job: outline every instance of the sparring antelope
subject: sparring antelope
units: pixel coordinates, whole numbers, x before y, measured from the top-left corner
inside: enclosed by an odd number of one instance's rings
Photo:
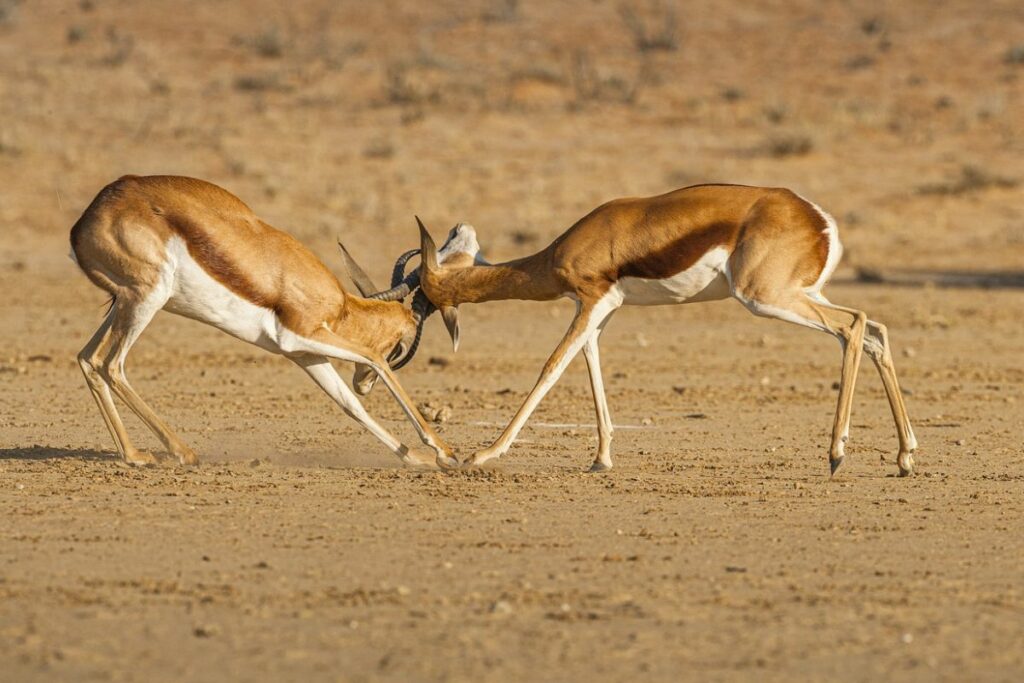
[[[366,299],[348,293],[325,265],[296,239],[260,220],[242,201],[218,186],[196,179],[168,176],[126,176],[103,188],[70,231],[71,256],[89,279],[112,297],[109,313],[77,358],[121,458],[130,464],[143,465],[155,463],[154,457],[133,447],[111,396],[116,394],[155,434],[180,464],[196,464],[197,456],[139,396],[125,377],[125,359],[133,344],[158,311],[164,310],[206,323],[237,338],[286,357],[301,367],[330,398],[406,463],[425,466],[457,464],[449,448],[422,417],[392,372],[411,360],[423,323],[422,310],[407,310],[400,302],[410,291],[400,286]],[[353,385],[365,394],[379,376],[384,382],[434,456],[407,447],[372,418],[333,368],[330,358],[357,363]]]
[[[569,296],[578,306],[570,328],[543,367],[538,381],[499,438],[490,446],[474,454],[469,463],[478,465],[506,453],[534,410],[581,349],[586,360],[597,414],[598,450],[592,471],[611,469],[612,422],[607,404],[599,362],[598,337],[619,306],[694,303],[734,297],[754,314],[820,330],[838,338],[843,352],[838,404],[833,425],[829,458],[833,474],[842,461],[849,430],[851,405],[862,351],[866,351],[879,371],[895,422],[899,441],[897,464],[901,475],[912,474],[916,442],[898,384],[885,325],[868,319],[863,311],[830,303],[821,291],[838,264],[842,251],[835,221],[818,206],[787,189],[713,184],[688,187],[655,197],[616,199],[591,211],[540,253],[492,266],[481,259],[474,229],[462,224],[452,229],[443,250],[463,254],[439,265],[433,240],[420,222],[422,259],[418,281],[424,295],[440,310],[457,348],[459,331],[457,305],[507,299],[544,301]]]

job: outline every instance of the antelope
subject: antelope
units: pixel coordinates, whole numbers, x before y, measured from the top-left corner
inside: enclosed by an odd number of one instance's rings
[[[78,355],[78,362],[122,460],[133,465],[154,465],[154,455],[138,450],[130,440],[112,399],[115,394],[147,425],[182,466],[197,464],[197,454],[185,444],[130,386],[125,373],[126,355],[160,309],[197,320],[294,362],[353,419],[367,429],[405,463],[414,466],[456,465],[451,450],[419,413],[393,373],[412,358],[425,319],[422,309],[407,310],[401,303],[410,290],[401,286],[363,298],[348,293],[327,267],[298,240],[260,220],[247,205],[223,188],[200,180],[170,176],[125,176],[103,188],[70,230],[71,256],[90,281],[110,295],[110,307],[100,327]],[[434,456],[407,447],[371,417],[332,366],[330,358],[357,363],[353,383],[359,393],[367,393],[378,376],[382,379]]]
[[[830,303],[821,292],[840,260],[842,250],[835,220],[821,208],[788,189],[719,184],[691,186],[655,197],[618,199],[602,205],[586,215],[544,249],[531,256],[493,265],[481,259],[474,228],[463,223],[453,228],[444,247],[451,257],[441,265],[432,237],[418,218],[422,254],[417,283],[431,304],[439,308],[456,348],[459,340],[458,305],[508,299],[545,301],[565,297],[576,300],[576,312],[568,331],[544,365],[537,382],[510,422],[492,445],[475,453],[468,463],[477,466],[506,453],[536,407],[581,349],[587,364],[597,417],[598,451],[590,471],[610,470],[612,426],[600,368],[598,340],[613,313],[621,306],[696,303],[733,297],[757,316],[785,321],[829,333],[839,340],[842,351],[841,380],[828,455],[833,475],[844,459],[857,372],[864,350],[874,362],[883,382],[900,441],[897,462],[900,475],[912,475],[916,442],[897,380],[886,327],[859,310]]]

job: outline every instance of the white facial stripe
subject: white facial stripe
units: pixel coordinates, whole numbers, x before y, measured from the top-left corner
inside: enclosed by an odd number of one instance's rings
[[[480,249],[474,226],[464,223],[460,223],[451,229],[445,242],[438,251],[438,261],[442,264],[447,260],[457,254],[467,254],[473,257],[474,261],[477,265],[487,264],[479,255]]]
[[[730,295],[729,283],[725,273],[726,264],[730,253],[726,247],[716,247],[708,252],[689,268],[668,278],[656,279],[625,277],[618,281],[624,296],[624,303],[630,305],[654,305],[716,300],[726,298]]]

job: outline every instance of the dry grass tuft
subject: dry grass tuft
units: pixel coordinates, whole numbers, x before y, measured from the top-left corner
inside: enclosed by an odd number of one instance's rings
[[[924,185],[917,188],[917,193],[923,195],[958,196],[995,188],[1007,189],[1017,187],[1020,182],[1016,179],[996,175],[984,169],[971,165],[963,165],[960,170],[960,176],[950,181]]]
[[[651,7],[650,17],[641,17],[634,6],[624,4],[620,7],[619,14],[632,36],[634,45],[640,52],[657,51],[675,51],[679,48],[678,29],[678,23],[674,6],[668,4],[654,3]]]
[[[781,134],[769,138],[761,148],[761,152],[768,156],[776,158],[782,158],[804,156],[810,153],[814,148],[814,142],[809,136],[802,134]]]

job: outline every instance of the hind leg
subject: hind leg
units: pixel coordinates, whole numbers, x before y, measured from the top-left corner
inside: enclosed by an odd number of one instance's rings
[[[862,355],[867,317],[863,312],[812,299],[800,292],[784,296],[773,297],[770,303],[737,295],[738,299],[750,310],[757,315],[786,321],[827,332],[839,339],[843,352],[843,358],[837,407],[833,425],[829,457],[831,472],[835,472],[845,457],[845,443],[848,439],[852,403],[857,375]]]
[[[99,368],[103,365],[103,359],[111,341],[114,313],[113,308],[95,334],[78,355],[78,361],[91,392],[99,408],[102,417],[113,438],[118,453],[125,462],[135,465],[152,465],[156,462],[152,455],[138,450],[132,445],[112,398],[109,385]]]
[[[912,429],[896,374],[886,326],[868,319],[864,343],[864,350],[873,361],[881,377],[896,426],[899,443],[899,452],[897,459],[900,476],[907,476],[913,473],[914,463],[913,454],[917,447],[917,441]]]
[[[167,451],[177,458],[182,465],[193,465],[198,463],[198,457],[143,400],[128,382],[125,371],[126,356],[144,329],[166,302],[166,298],[154,292],[141,299],[120,296],[113,307],[110,340],[104,361],[100,367],[100,371],[113,391],[150,429],[160,439]]]

